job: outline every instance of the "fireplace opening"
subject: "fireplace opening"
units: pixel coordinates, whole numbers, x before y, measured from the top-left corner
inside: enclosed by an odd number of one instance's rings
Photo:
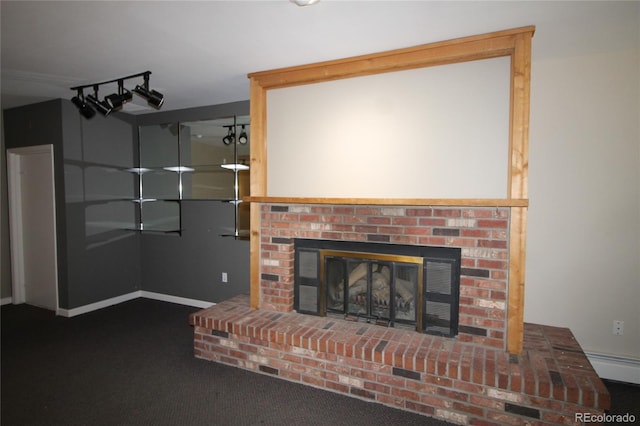
[[[391,327],[411,328],[419,332],[450,337],[457,335],[460,270],[460,249],[439,247],[317,240],[296,239],[294,243],[295,251],[294,306],[299,313],[338,317],[353,321],[363,321]]]
[[[423,265],[422,258],[416,257],[388,255],[369,253],[320,250],[321,278],[321,294],[325,294],[326,314],[343,316],[347,319],[363,320],[383,325],[408,325],[421,331],[421,323],[415,320],[420,317],[420,305],[416,305],[423,287],[422,273]]]

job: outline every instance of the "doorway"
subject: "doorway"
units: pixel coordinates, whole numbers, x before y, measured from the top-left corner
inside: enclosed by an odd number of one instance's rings
[[[11,245],[12,287],[12,300],[14,304],[25,303],[58,312],[58,295],[55,198],[53,154],[53,146],[49,144],[7,150],[7,161],[9,218]]]

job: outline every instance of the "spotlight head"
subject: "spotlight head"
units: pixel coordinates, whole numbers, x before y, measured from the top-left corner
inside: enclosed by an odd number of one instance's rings
[[[151,90],[146,87],[142,85],[137,85],[133,90],[133,92],[140,96],[146,100],[147,100],[148,104],[156,109],[160,109],[164,102],[164,95],[154,90]]]
[[[118,92],[105,97],[105,102],[115,111],[119,110],[123,107],[125,103],[129,102],[133,97],[132,93],[128,90],[124,88],[124,80],[118,80]]]
[[[236,135],[234,131],[233,130],[233,126],[223,126],[227,128],[227,134],[228,135],[223,138],[222,139],[222,143],[226,145],[230,145],[236,141]]]
[[[235,137],[235,135],[231,133],[223,138],[223,142],[225,145],[229,145],[233,143],[234,143]]]
[[[245,144],[248,142],[248,136],[245,129],[245,125],[242,125],[241,128],[242,129],[240,134],[238,137],[238,141],[239,143],[244,145]]]
[[[89,119],[93,118],[96,114],[95,110],[85,103],[83,97],[80,93],[71,99],[72,103],[77,107],[80,113],[84,118]]]
[[[120,97],[120,95],[114,93],[105,97],[104,100],[111,108],[113,110],[118,110],[122,108],[124,104],[124,103]]]
[[[125,103],[130,102],[133,96],[129,90],[123,89],[119,91],[122,93],[116,93],[109,95],[105,97],[105,102],[115,111],[119,110],[123,107]]]
[[[97,97],[90,95],[88,95],[86,99],[94,108],[104,116],[110,115],[108,114],[112,112],[112,110],[113,110],[109,104],[105,101],[101,101],[97,99]]]

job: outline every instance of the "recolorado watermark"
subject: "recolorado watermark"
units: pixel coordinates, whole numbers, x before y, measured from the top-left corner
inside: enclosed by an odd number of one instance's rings
[[[589,423],[635,423],[636,421],[636,416],[632,414],[628,413],[624,414],[605,414],[583,413],[575,413],[575,417],[574,421],[578,422]]]

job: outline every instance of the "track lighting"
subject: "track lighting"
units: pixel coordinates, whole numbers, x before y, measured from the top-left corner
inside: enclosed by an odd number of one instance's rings
[[[248,136],[245,129],[245,124],[241,125],[241,132],[239,136],[238,137],[238,142],[241,144],[246,144],[248,141]]]
[[[156,109],[160,109],[164,102],[164,95],[154,90],[149,89],[149,82],[150,70],[144,72],[121,78],[107,81],[80,86],[72,87],[71,90],[77,90],[77,95],[70,99],[78,109],[81,115],[87,119],[92,118],[95,114],[96,110],[105,116],[114,111],[120,110],[126,103],[131,101],[134,93],[147,100],[148,104]],[[118,92],[104,97],[104,100],[99,100],[98,91],[100,85],[114,83],[116,81],[118,85]],[[129,79],[143,77],[144,81],[142,85],[138,85],[131,91],[124,88],[124,81]],[[88,95],[85,100],[83,93],[83,89],[92,87],[94,92],[93,95]]]
[[[77,95],[71,99],[71,100],[78,109],[81,115],[87,119],[91,119],[95,114],[95,110],[88,105],[85,101],[82,89],[79,89]]]
[[[233,130],[233,127],[235,126],[224,126],[228,128],[228,134],[223,138],[223,142],[225,145],[229,145],[234,143],[235,141],[235,134]]]
[[[108,115],[112,112],[113,108],[105,101],[100,101],[98,98],[98,85],[94,85],[94,95],[88,95],[87,100],[91,105],[95,109],[104,116]]]
[[[144,74],[144,85],[137,85],[132,91],[145,99],[146,99],[149,105],[157,109],[161,108],[164,102],[164,95],[154,90],[149,90],[149,74]]]
[[[143,98],[146,99],[149,105],[157,109],[161,108],[164,102],[164,96],[160,93],[154,90],[149,90],[143,86],[137,85],[132,91],[137,94]]]
[[[118,80],[118,92],[105,97],[105,100],[110,106],[113,110],[119,110],[123,107],[125,103],[131,101],[133,96],[131,92],[123,87],[123,80]]]

